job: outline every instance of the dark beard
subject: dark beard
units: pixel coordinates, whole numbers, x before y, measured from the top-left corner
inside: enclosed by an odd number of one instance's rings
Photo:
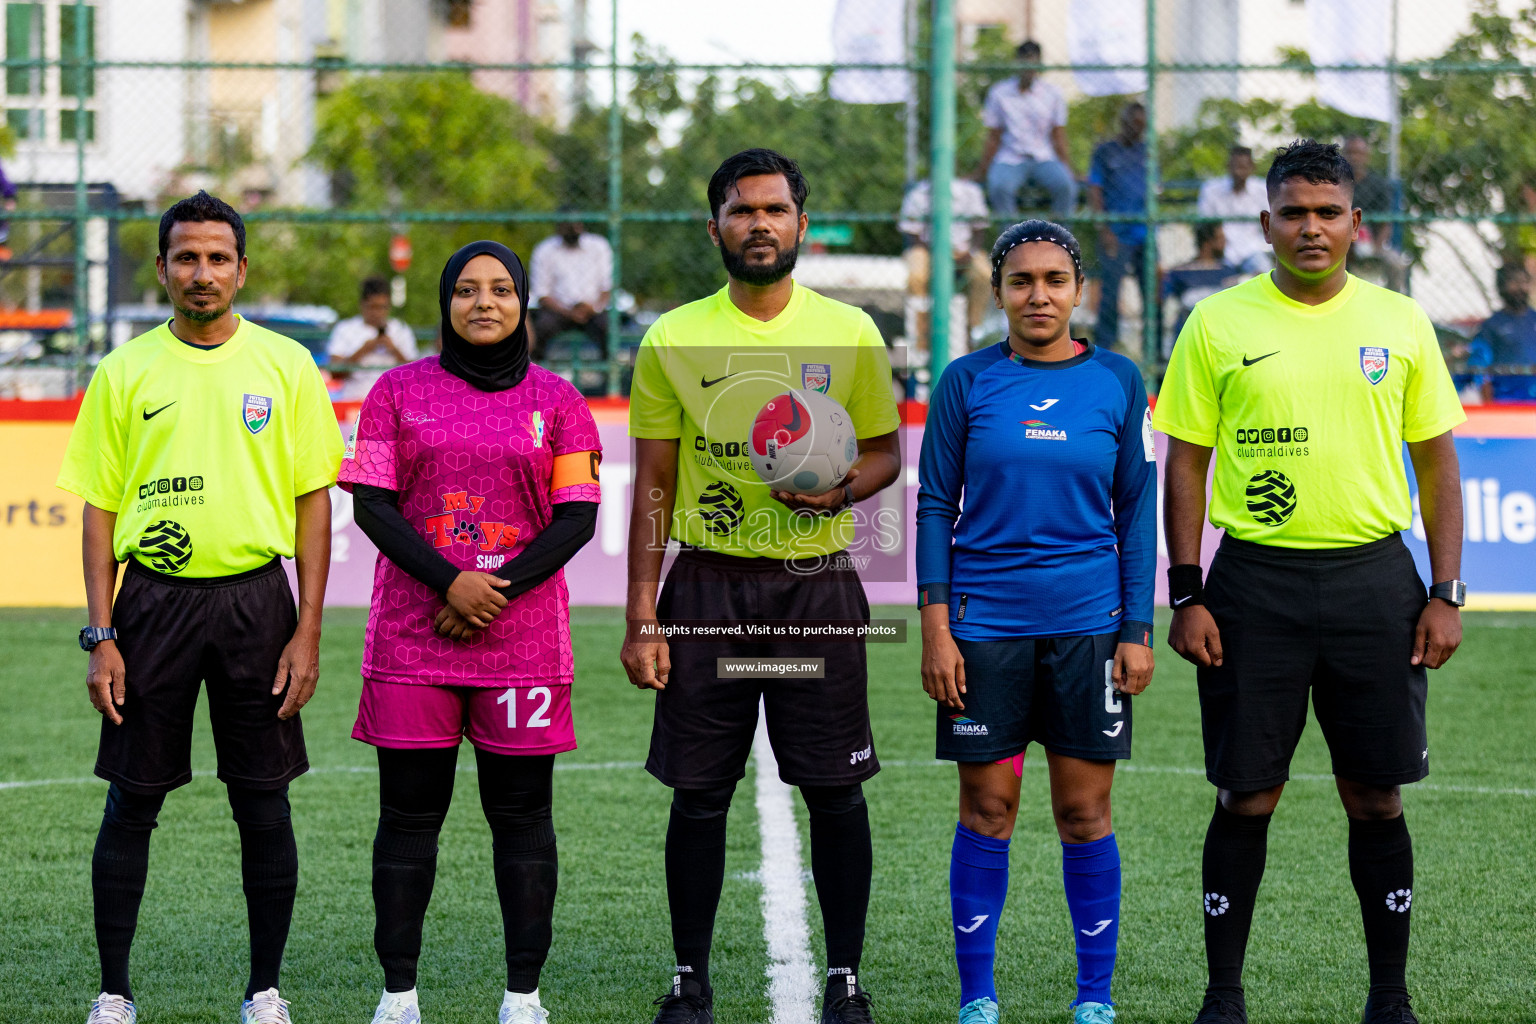
[[[734,252],[722,241],[720,249],[725,268],[731,277],[747,285],[764,286],[776,283],[790,274],[795,267],[798,255],[798,243],[787,250],[780,250],[777,260],[769,265],[749,265],[744,256],[746,245]]]
[[[232,306],[232,302],[220,308],[212,310],[200,310],[175,304],[176,312],[193,323],[211,323],[226,315]]]

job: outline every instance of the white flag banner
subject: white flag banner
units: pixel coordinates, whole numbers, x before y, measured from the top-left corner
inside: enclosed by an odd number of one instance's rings
[[[835,63],[906,63],[908,59],[905,40],[906,0],[838,0],[833,19],[833,58]],[[906,103],[911,93],[910,72],[897,69],[855,69],[836,70],[830,79],[830,95],[841,102],[873,104]]]
[[[1389,59],[1390,7],[1392,0],[1306,0],[1309,56],[1315,65],[1385,65]],[[1391,121],[1392,85],[1387,71],[1318,71],[1317,76],[1317,102],[1350,115],[1385,122]]]
[[[1068,59],[1074,64],[1144,65],[1147,57],[1146,21],[1139,9],[1127,16],[1125,0],[1073,0],[1069,8],[1068,39]],[[1074,76],[1079,89],[1085,94],[1098,96],[1140,93],[1148,89],[1145,71],[1140,69],[1076,71]]]

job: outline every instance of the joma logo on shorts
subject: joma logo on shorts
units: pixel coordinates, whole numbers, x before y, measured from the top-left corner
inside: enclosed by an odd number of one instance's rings
[[[861,750],[853,752],[850,757],[850,764],[855,765],[862,761],[868,760],[872,755],[872,746],[867,746]]]

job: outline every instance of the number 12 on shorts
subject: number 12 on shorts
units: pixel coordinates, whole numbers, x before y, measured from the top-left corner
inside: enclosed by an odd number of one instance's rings
[[[553,724],[547,714],[554,695],[549,687],[539,687],[525,688],[512,687],[507,689],[497,700],[497,704],[505,704],[507,708],[507,729],[518,729],[518,703],[519,695],[526,695],[526,703],[530,705],[530,713],[523,723],[525,728],[543,728]]]

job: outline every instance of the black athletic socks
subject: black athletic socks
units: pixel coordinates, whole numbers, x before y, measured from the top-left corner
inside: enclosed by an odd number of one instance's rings
[[[439,831],[405,831],[381,820],[374,840],[372,866],[372,891],[376,914],[374,945],[384,975],[386,992],[407,992],[416,987],[417,967],[421,948],[424,917],[434,888]]]
[[[493,864],[505,935],[508,992],[527,994],[535,991],[552,943],[552,913],[558,885],[558,856],[552,818],[552,788],[554,755],[503,755],[475,749],[481,804],[493,836]]]
[[[824,787],[801,786],[809,813],[812,873],[823,918],[829,975],[858,975],[863,947],[872,876],[872,845],[867,803],[859,785]]]
[[[246,897],[250,940],[251,972],[244,999],[250,1000],[255,993],[278,987],[280,968],[293,913],[298,873],[297,853],[286,787],[276,790],[254,790],[229,785],[228,798],[240,833],[243,890]]]
[[[408,750],[377,748],[380,777],[380,819],[373,848],[372,887],[376,917],[374,944],[385,978],[386,992],[407,992],[416,987],[424,917],[434,888],[439,833],[452,797],[457,750],[453,748]]]
[[[516,993],[530,993],[538,988],[540,974],[552,943],[552,912],[558,886],[558,856],[552,822],[547,822],[514,830],[493,830],[493,864],[505,935],[507,970],[507,990]]]
[[[1413,870],[1412,841],[1403,815],[1387,820],[1349,820],[1348,852],[1351,878],[1361,906],[1370,975],[1369,1005],[1399,1003],[1408,998],[1405,974],[1410,935]]]
[[[686,981],[691,980],[706,998],[712,993],[708,972],[713,927],[724,879],[727,813],[735,784],[708,790],[675,790],[665,845],[665,870],[677,973]]]
[[[128,793],[115,783],[109,785],[103,819],[92,857],[92,882],[95,931],[100,959],[102,992],[132,1000],[129,976],[129,955],[147,877],[150,837],[165,796]]]
[[[1227,811],[1218,801],[1207,834],[1203,854],[1204,928],[1209,977],[1207,995],[1243,1005],[1242,970],[1257,891],[1263,878],[1267,849],[1267,833],[1272,815],[1243,816]]]

